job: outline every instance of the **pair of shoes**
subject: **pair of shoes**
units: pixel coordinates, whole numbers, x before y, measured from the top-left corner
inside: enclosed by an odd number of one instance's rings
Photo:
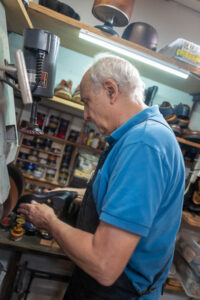
[[[54,95],[65,99],[70,100],[72,99],[72,90],[71,92],[72,86],[72,82],[71,80],[67,81],[66,80],[62,80],[54,90]]]
[[[54,95],[62,98],[76,102],[80,104],[84,104],[83,103],[81,100],[80,93],[80,85],[76,88],[73,94],[72,93],[72,82],[71,80],[67,81],[66,80],[62,80],[54,90]]]
[[[69,17],[73,18],[77,20],[80,20],[80,16],[75,12],[73,8],[66,4],[57,0],[39,0],[39,4],[54,10]]]
[[[183,130],[187,128],[189,123],[190,108],[188,105],[184,104],[181,103],[174,107],[172,107],[170,103],[166,101],[165,101],[160,105],[159,109],[161,113],[165,119],[169,124],[174,132],[176,136],[182,136],[183,132]]]

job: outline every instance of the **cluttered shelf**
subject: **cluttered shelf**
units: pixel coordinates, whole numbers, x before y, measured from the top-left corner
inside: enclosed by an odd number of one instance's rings
[[[53,140],[53,141],[61,143],[66,145],[70,145],[76,147],[85,149],[93,152],[100,153],[102,152],[102,150],[94,148],[90,146],[83,144],[66,140],[61,139],[51,135],[45,134],[44,134],[40,137],[44,138]],[[35,150],[49,154],[55,155],[56,156],[60,156],[60,154],[49,151],[44,150],[40,148],[36,148]],[[22,144],[21,146],[28,149],[33,149],[33,147]]]
[[[109,51],[111,50],[95,44],[91,44],[84,40],[79,38],[79,34],[81,29],[107,41],[108,42],[129,51],[151,59],[164,65],[170,66],[178,70],[182,70],[189,73],[189,77],[186,79],[182,79],[173,75],[155,68],[144,63],[132,58],[128,58],[139,70],[141,75],[156,81],[189,93],[200,93],[200,87],[199,81],[200,75],[200,69],[191,65],[168,57],[164,55],[148,49],[139,45],[121,38],[104,33],[98,29],[66,16],[45,7],[37,4],[31,1],[29,4],[27,11],[22,7],[23,5],[21,0],[14,1],[8,0],[10,1],[3,0],[3,4],[5,5],[8,23],[8,30],[19,34],[23,33],[24,28],[41,28],[49,31],[57,35],[61,38],[61,45],[72,50],[89,56],[93,56],[102,51]],[[15,16],[18,11],[20,12],[20,17],[16,18]]]
[[[47,151],[40,149],[34,149],[40,152],[43,152],[47,154],[51,154],[56,156],[60,156],[60,154],[57,154],[53,152]],[[24,148],[31,149],[32,151],[33,147],[32,146],[28,146],[23,144],[22,148],[23,147]]]
[[[84,30],[106,40],[108,43],[116,45],[131,52],[136,52],[140,55],[142,55],[162,64],[166,65],[189,72],[189,76],[187,80],[184,80],[174,76],[166,72],[161,71],[144,63],[132,58],[128,58],[139,70],[141,75],[151,79],[157,81],[184,91],[188,93],[196,93],[200,92],[200,88],[199,81],[200,71],[197,67],[178,61],[129,41],[123,39],[118,37],[109,35],[98,29],[66,16],[40,5],[30,2],[28,9],[28,13],[32,23],[35,28],[43,28],[57,35],[61,38],[61,45],[64,47],[88,56],[93,56],[102,51],[108,51],[108,49],[96,44],[91,44],[84,40],[79,38],[80,30]]]
[[[55,181],[48,181],[43,178],[37,178],[34,176],[25,174],[24,172],[23,175],[25,178],[26,178],[31,180],[31,182],[36,181],[34,182],[41,183],[46,183],[52,185],[50,186],[60,187],[61,185],[57,183],[59,182]]]

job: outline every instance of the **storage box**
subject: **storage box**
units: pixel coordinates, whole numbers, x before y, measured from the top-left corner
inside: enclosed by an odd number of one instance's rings
[[[161,49],[160,49],[159,53],[161,53],[169,57],[171,57],[188,63],[194,65],[198,67],[200,67],[200,45],[198,45],[189,41],[179,38],[168,45]]]

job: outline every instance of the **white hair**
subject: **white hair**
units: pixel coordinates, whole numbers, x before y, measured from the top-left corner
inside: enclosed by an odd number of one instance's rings
[[[120,57],[110,54],[104,53],[96,56],[93,64],[90,68],[90,79],[92,83],[92,87],[94,91],[102,87],[104,80],[108,78],[113,79],[117,84],[120,92],[125,94],[130,95],[133,101],[141,103],[144,99],[144,84],[137,69],[128,61]]]

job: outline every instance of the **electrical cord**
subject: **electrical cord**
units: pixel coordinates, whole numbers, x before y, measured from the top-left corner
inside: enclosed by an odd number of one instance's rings
[[[13,88],[13,89],[19,93],[21,93],[20,89],[17,88],[14,84],[7,80],[1,77],[0,78],[0,82],[3,82],[7,84]]]

